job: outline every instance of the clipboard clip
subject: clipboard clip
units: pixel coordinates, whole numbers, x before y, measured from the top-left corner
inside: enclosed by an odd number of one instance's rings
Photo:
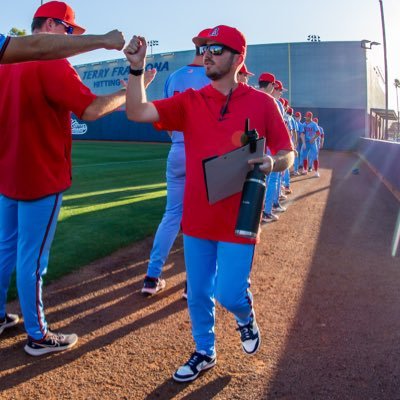
[[[251,154],[252,153],[256,152],[257,148],[257,140],[259,136],[257,131],[256,129],[250,130],[249,127],[249,118],[246,118],[245,125],[245,131],[241,139],[242,144],[245,145],[249,144],[249,149]]]

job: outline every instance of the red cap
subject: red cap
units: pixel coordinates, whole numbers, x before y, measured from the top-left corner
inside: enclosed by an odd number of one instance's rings
[[[239,71],[239,73],[250,76],[254,76],[254,74],[247,70],[246,64],[243,64],[243,65]]]
[[[262,73],[259,78],[258,81],[260,82],[264,82],[275,83],[275,76],[271,73]]]
[[[301,115],[302,116],[300,112],[296,112],[295,115],[295,117],[300,117],[301,119]]]
[[[283,87],[283,85],[281,81],[277,80],[275,82],[275,90],[280,91],[287,91],[287,89]]]
[[[204,29],[200,32],[198,33],[197,37],[207,37],[211,29],[212,28],[208,28]]]
[[[306,118],[313,118],[313,113],[309,111],[307,111],[305,115]]]
[[[206,35],[202,36],[195,36],[192,40],[197,47],[207,44],[208,41],[212,41],[216,43],[222,44],[236,51],[240,54],[245,55],[246,53],[246,40],[244,36],[240,31],[235,28],[229,26],[223,25],[219,25],[209,30]]]
[[[317,117],[314,117],[313,120],[315,123],[318,123],[319,121]]]
[[[293,113],[293,109],[290,107],[288,107],[286,112],[288,113],[286,114],[292,115]]]
[[[67,4],[63,2],[55,1],[52,1],[45,3],[39,7],[34,15],[34,18],[40,17],[58,19],[63,21],[74,28],[74,34],[79,35],[85,33],[85,28],[80,26],[75,23],[75,14],[72,8]]]
[[[284,103],[283,103],[285,107],[289,105],[288,100],[286,98],[282,98],[282,99]]]
[[[278,100],[284,107],[285,105],[285,103],[283,98],[279,98]]]

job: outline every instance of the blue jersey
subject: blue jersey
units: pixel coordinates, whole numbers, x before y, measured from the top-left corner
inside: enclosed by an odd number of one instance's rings
[[[278,107],[281,113],[282,117],[284,117],[285,113],[284,108],[281,102],[277,99],[275,99],[277,104],[278,104]]]
[[[183,92],[190,88],[195,89],[200,89],[210,83],[209,79],[205,73],[205,69],[203,66],[193,65],[189,65],[181,68],[176,71],[169,76],[165,84],[164,91],[164,97],[167,98],[171,97],[176,94]],[[173,131],[171,139],[173,143],[183,142],[184,140],[182,132],[177,131]]]
[[[298,133],[299,134],[304,133],[304,124],[300,121],[295,120],[296,122],[296,126],[297,124],[296,130]]]
[[[6,36],[0,33],[0,61],[2,57],[8,43],[9,38]]]
[[[318,131],[319,133],[319,128],[317,124],[314,122],[312,121],[308,123],[306,122],[304,123],[305,137],[306,141],[308,142],[315,136]]]

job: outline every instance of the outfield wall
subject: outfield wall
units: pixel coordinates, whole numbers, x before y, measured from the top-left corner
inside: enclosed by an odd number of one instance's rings
[[[366,138],[360,138],[358,149],[358,152],[362,159],[364,159],[388,185],[396,195],[400,195],[400,143],[379,140]]]
[[[310,110],[317,116],[326,133],[325,148],[336,150],[356,150],[359,137],[368,136],[367,112],[369,103],[373,106],[374,99],[379,99],[379,85],[373,83],[379,77],[371,74],[367,75],[366,53],[358,42],[333,42],[265,44],[248,46],[246,66],[255,74],[248,83],[256,87],[258,77],[263,71],[273,72],[289,91],[285,95],[294,109],[303,112]],[[150,124],[136,124],[127,120],[122,109],[97,121],[86,123],[76,120],[73,135],[75,139],[169,141],[166,133],[156,132]],[[124,59],[113,60],[76,66],[77,71],[86,85],[96,94],[106,94],[114,92],[120,88],[120,79],[128,80],[128,62]],[[158,72],[154,81],[147,90],[148,100],[163,98],[164,84],[169,74],[192,61],[194,54],[194,50],[147,56],[146,69],[156,68]],[[373,88],[374,96],[368,96],[369,87]]]

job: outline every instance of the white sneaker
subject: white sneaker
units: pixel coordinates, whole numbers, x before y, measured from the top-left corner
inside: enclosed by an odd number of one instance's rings
[[[319,179],[320,175],[318,171],[315,171],[315,175],[314,175],[317,179],[318,177]]]
[[[272,211],[279,212],[285,212],[286,210],[287,209],[278,203],[277,203],[275,204],[274,204],[272,208],[274,210]]]
[[[146,276],[144,280],[143,287],[141,290],[141,293],[147,296],[155,295],[158,292],[164,289],[166,285],[166,281],[163,279],[159,278],[155,278],[147,276]]]
[[[261,343],[261,338],[259,330],[254,316],[252,320],[249,324],[242,326],[238,325],[237,330],[240,332],[241,338],[242,347],[245,353],[250,355],[254,354],[259,350]]]
[[[262,222],[266,223],[273,222],[279,220],[279,217],[276,215],[272,213],[267,213],[263,212],[262,218]]]
[[[18,323],[19,319],[19,316],[15,314],[8,314],[6,313],[3,321],[1,322],[0,323],[0,335],[6,329],[14,326]]]
[[[208,356],[200,352],[194,352],[186,363],[180,367],[178,369],[173,375],[173,379],[178,382],[189,382],[195,380],[199,376],[200,372],[210,369],[216,365],[216,356]]]

